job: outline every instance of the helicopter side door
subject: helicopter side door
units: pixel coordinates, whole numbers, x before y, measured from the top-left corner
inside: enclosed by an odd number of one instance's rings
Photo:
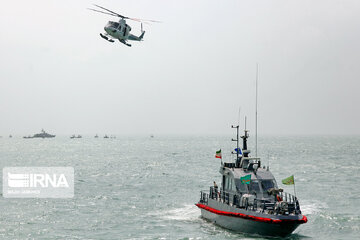
[[[118,27],[117,26],[118,34],[118,38],[121,39],[123,38],[124,25],[120,23]]]
[[[123,33],[125,38],[126,37],[129,35],[130,29],[129,25],[125,24],[124,31]]]
[[[129,33],[129,26],[126,24],[119,24],[118,31],[119,29],[119,37],[123,39],[126,39]]]

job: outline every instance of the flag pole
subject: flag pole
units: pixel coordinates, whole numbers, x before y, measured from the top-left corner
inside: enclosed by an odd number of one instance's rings
[[[296,199],[296,197],[295,184],[295,178],[293,174],[294,184],[294,193]]]

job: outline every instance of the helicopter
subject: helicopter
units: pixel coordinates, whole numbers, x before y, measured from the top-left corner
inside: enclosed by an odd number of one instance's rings
[[[105,32],[104,34],[100,33],[100,36],[104,39],[110,42],[114,42],[114,39],[118,39],[119,41],[127,46],[131,47],[131,44],[127,43],[128,40],[135,41],[142,41],[142,40],[144,36],[145,32],[143,29],[143,21],[144,23],[153,22],[158,22],[160,21],[152,20],[148,20],[136,18],[132,18],[121,15],[115,12],[101,6],[94,4],[96,7],[106,11],[97,10],[99,9],[88,8],[88,11],[89,10],[109,15],[121,18],[118,22],[110,21],[106,24],[104,28]],[[136,21],[141,23],[141,34],[138,36],[134,35],[130,33],[131,29],[131,27],[126,23],[126,19]]]

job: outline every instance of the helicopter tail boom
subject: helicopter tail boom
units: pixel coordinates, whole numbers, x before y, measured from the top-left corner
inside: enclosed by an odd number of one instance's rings
[[[136,36],[131,34],[130,33],[128,39],[134,41],[142,41],[143,37],[144,37],[145,31],[143,31],[140,36]]]
[[[139,37],[140,40],[144,37],[145,31],[142,31],[141,35]]]

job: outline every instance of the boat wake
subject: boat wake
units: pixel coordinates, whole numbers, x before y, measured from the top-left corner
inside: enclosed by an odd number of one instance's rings
[[[155,216],[159,216],[160,218],[168,220],[187,221],[194,221],[198,220],[200,215],[200,210],[199,212],[198,208],[194,205],[187,204],[182,207],[166,210],[151,214],[151,215]]]

